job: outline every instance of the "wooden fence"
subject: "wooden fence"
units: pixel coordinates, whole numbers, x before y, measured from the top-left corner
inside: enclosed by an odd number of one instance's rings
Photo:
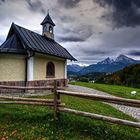
[[[17,97],[9,96],[0,96],[0,104],[16,104],[31,105],[45,106],[54,107],[54,99],[46,99],[30,98]],[[54,91],[54,86],[37,87],[26,87],[12,86],[0,85],[0,89],[4,89],[19,90],[26,90],[24,91],[29,92],[31,90],[49,90]],[[60,100],[59,101],[58,99],[56,105],[57,103],[58,107],[63,107],[64,105],[64,103],[61,103]],[[57,89],[61,89],[61,90],[65,88],[61,87],[57,87]]]
[[[73,114],[90,118],[109,122],[117,124],[129,126],[133,127],[140,128],[140,122],[135,122],[121,119],[107,116],[97,114],[81,111],[68,108],[66,108],[64,103],[61,103],[60,96],[61,95],[65,95],[78,97],[91,100],[103,101],[104,102],[112,103],[116,104],[129,106],[134,107],[140,107],[140,100],[124,99],[124,98],[105,96],[97,95],[86,93],[73,92],[64,90],[64,88],[60,87],[57,86],[57,81],[55,81],[54,84],[54,86],[38,87],[24,87],[6,86],[0,85],[0,88],[5,89],[11,89],[22,90],[20,89],[27,90],[52,90],[54,93],[54,99],[44,99],[28,98],[14,97],[0,96],[0,103],[5,104],[18,104],[35,105],[48,106],[53,107],[54,111],[54,116],[55,120],[58,120],[59,118],[59,114],[62,112]]]
[[[69,91],[57,90],[57,94],[61,94],[66,95],[78,97],[86,99],[101,101],[111,103],[125,105],[129,106],[140,107],[140,102],[139,100],[135,100],[127,99],[116,97],[109,97],[111,96],[106,97],[98,95],[95,95],[87,93],[71,92]],[[135,122],[121,119],[107,116],[97,114],[86,112],[81,111],[68,108],[60,107],[58,107],[60,112],[64,112],[73,114],[82,116],[87,117],[93,119],[95,119],[109,122],[118,124],[122,125],[126,125],[128,126],[140,128],[140,122]]]

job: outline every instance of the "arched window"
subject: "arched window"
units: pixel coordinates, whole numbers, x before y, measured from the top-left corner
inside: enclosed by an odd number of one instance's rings
[[[52,33],[53,33],[53,29],[50,25],[49,27],[49,32]]]
[[[55,75],[55,67],[53,63],[52,62],[48,62],[46,69],[46,76],[49,77],[54,77]]]

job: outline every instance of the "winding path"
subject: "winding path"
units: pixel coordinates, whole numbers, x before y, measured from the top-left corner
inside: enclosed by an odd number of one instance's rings
[[[133,117],[139,121],[140,121],[140,108],[130,107],[122,105],[113,104],[111,103],[106,103],[117,109],[123,112],[124,113],[125,113]],[[70,85],[69,85],[67,89],[67,90],[72,91],[83,92],[88,93],[101,95],[114,97],[112,96],[114,95],[111,95],[105,92],[100,91],[90,88],[80,86]]]

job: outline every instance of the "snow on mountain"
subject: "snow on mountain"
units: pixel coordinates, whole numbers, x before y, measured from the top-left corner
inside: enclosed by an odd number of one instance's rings
[[[118,56],[115,60],[109,58],[109,57],[100,62],[99,62],[96,64],[89,65],[89,66],[82,69],[79,73],[83,75],[84,74],[95,72],[107,72],[112,73],[122,69],[127,66],[132,65],[130,64],[135,64],[140,63],[140,61],[135,60],[124,55],[122,55]]]
[[[120,62],[128,64],[135,63],[137,61],[124,55],[120,55],[116,58],[115,62]]]
[[[110,57],[106,58],[106,59],[102,61],[97,63],[98,64],[110,64],[114,62],[114,60],[109,58]]]
[[[75,64],[71,64],[73,65],[67,65],[67,71],[74,72],[78,72],[83,69],[84,66],[82,66]]]
[[[99,62],[96,64],[92,64],[88,66],[81,66],[76,64],[68,65],[67,66],[68,75],[70,73],[74,73],[83,74],[81,75],[94,72],[107,72],[112,73],[122,69],[127,66],[132,65],[130,64],[135,64],[140,63],[140,61],[135,60],[124,55],[120,55],[114,60],[109,58],[109,57],[105,59],[104,60]]]

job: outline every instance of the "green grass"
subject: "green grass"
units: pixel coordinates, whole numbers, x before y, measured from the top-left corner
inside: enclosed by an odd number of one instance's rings
[[[140,89],[136,88],[127,87],[123,86],[110,85],[104,84],[89,83],[83,82],[72,82],[69,84],[76,85],[77,85],[91,88],[106,92],[113,95],[126,98],[136,99],[140,100]],[[131,96],[131,91],[135,91],[137,92],[136,96],[132,95]]]
[[[60,118],[58,122],[53,121],[53,111],[45,107],[32,106],[22,105],[8,105],[0,104],[0,139],[5,138],[12,140],[68,140],[122,140],[140,140],[140,130],[126,126],[122,126],[101,121],[92,120],[88,118],[62,113],[60,114]],[[66,103],[66,107],[68,107],[85,111],[116,117],[130,120],[134,120],[134,119],[103,103],[79,98],[75,97],[61,96],[62,102]],[[37,97],[39,98],[52,98],[52,94],[48,96]]]

